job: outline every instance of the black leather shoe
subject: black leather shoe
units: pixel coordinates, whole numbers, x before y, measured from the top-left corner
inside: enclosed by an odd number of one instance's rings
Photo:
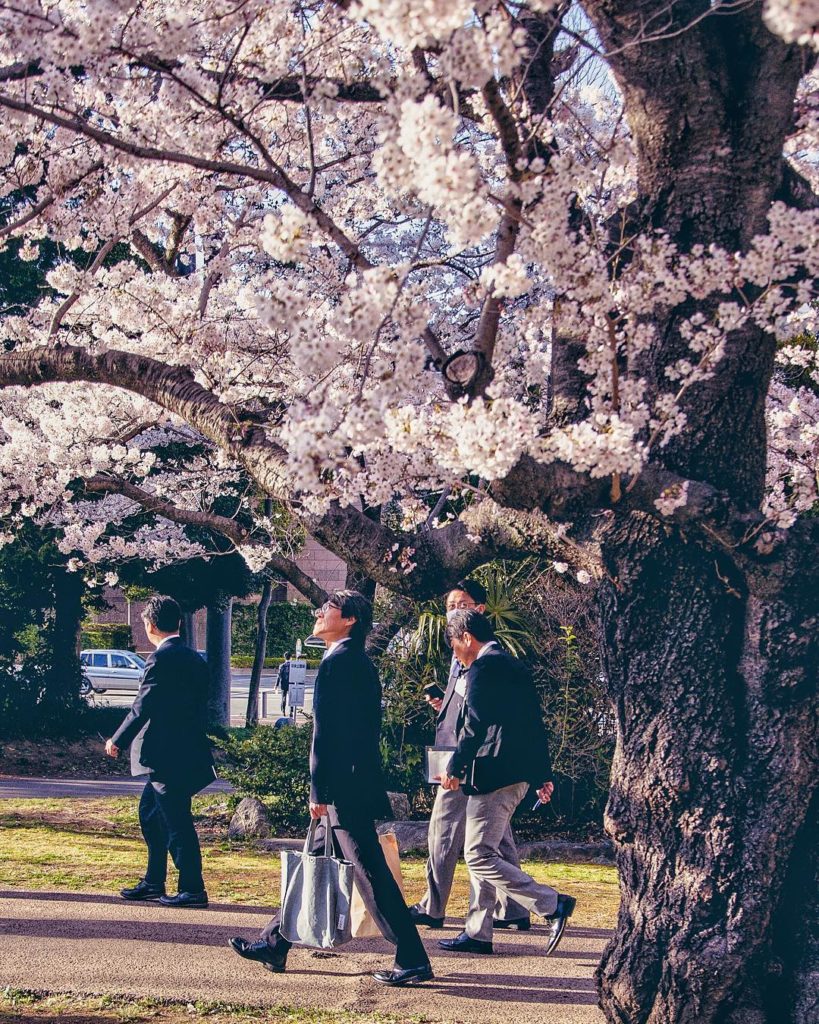
[[[410,916],[416,925],[422,925],[432,929],[439,929],[443,928],[444,922],[444,918],[439,918],[433,917],[424,912],[416,905],[409,907]]]
[[[492,942],[474,939],[463,932],[454,939],[449,939],[439,940],[438,945],[444,949],[457,952],[485,954],[489,954],[493,953],[493,946]]]
[[[182,908],[206,908],[208,905],[208,899],[207,892],[204,890],[198,893],[180,892],[173,896],[164,895],[159,898],[159,902],[164,906]]]
[[[401,986],[421,983],[435,979],[430,963],[418,967],[403,969],[395,968],[391,970],[375,971],[372,976],[379,983],[389,986]]]
[[[229,940],[230,947],[243,958],[257,962],[273,973],[284,973],[286,969],[287,952],[279,953],[264,940],[249,942],[239,936]]]
[[[505,920],[493,919],[493,927],[497,929],[505,929],[515,931],[528,931],[531,927],[531,922],[529,918],[525,917],[521,918],[511,919]]]
[[[576,898],[559,893],[557,908],[554,913],[545,919],[550,924],[550,930],[544,954],[548,956],[556,949],[563,935],[568,919],[572,915],[576,905]]]
[[[124,899],[132,901],[142,901],[157,900],[164,896],[166,891],[164,885],[160,886],[149,884],[145,880],[141,880],[133,887],[125,888],[120,891],[120,894]]]

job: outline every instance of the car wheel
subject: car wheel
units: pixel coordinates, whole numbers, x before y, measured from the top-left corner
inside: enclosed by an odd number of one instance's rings
[[[80,684],[79,692],[81,696],[87,696],[92,692],[93,688],[89,679],[83,674]]]

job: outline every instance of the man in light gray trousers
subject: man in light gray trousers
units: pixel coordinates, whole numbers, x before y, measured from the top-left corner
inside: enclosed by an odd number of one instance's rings
[[[417,924],[442,929],[457,863],[463,852],[466,826],[467,795],[461,790],[448,790],[438,787],[430,820],[428,836],[429,857],[426,865],[427,889],[422,899],[409,910]],[[439,747],[455,747],[457,743],[457,729],[465,692],[466,671],[453,655],[448,682],[442,699],[426,698],[438,714],[435,745]],[[457,610],[472,609],[484,612],[487,595],[482,585],[473,579],[459,582],[446,596],[446,608],[448,620]],[[530,913],[518,903],[501,894],[494,911],[494,927],[525,931],[530,928]],[[510,827],[506,827],[499,849],[504,859],[519,867],[519,859]]]

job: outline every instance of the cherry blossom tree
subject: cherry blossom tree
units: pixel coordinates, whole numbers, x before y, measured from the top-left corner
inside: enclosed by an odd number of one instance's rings
[[[583,580],[596,575],[618,741],[606,825],[616,844],[623,896],[617,930],[597,973],[601,1004],[610,1022],[759,1024],[811,1018],[817,906],[804,898],[815,875],[817,617],[817,367],[815,347],[781,342],[814,333],[819,223],[816,164],[818,7],[815,0],[585,0],[422,0],[199,0],[185,5],[154,0],[0,1],[0,102],[8,125],[0,144],[6,194],[24,194],[0,229],[31,260],[46,238],[88,255],[53,267],[41,302],[3,320],[4,500],[11,514],[33,513],[81,479],[151,477],[139,446],[116,445],[117,409],[152,423],[170,414],[212,444],[214,470],[242,468],[261,493],[286,505],[307,531],[370,579],[404,596],[431,596],[489,558],[536,555]],[[186,509],[183,474],[155,496]],[[124,244],[134,256],[111,265],[109,255]]]

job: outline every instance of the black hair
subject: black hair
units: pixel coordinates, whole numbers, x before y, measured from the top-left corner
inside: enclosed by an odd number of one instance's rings
[[[486,604],[487,600],[487,592],[483,585],[477,581],[472,579],[466,579],[460,581],[453,586],[448,593],[456,590],[466,592],[476,604]]]
[[[373,613],[371,601],[358,591],[350,590],[340,590],[332,593],[328,600],[329,604],[339,609],[343,618],[356,618],[350,633],[350,638],[363,646],[364,642],[372,627],[373,621]]]
[[[445,634],[450,646],[453,638],[462,636],[468,632],[480,642],[485,643],[495,639],[495,633],[489,620],[486,616],[474,609],[458,609],[452,616],[445,629]]]
[[[142,619],[147,623],[151,624],[156,631],[164,633],[172,633],[177,632],[180,626],[182,616],[180,607],[174,599],[168,596],[156,595],[148,600],[141,614]]]

